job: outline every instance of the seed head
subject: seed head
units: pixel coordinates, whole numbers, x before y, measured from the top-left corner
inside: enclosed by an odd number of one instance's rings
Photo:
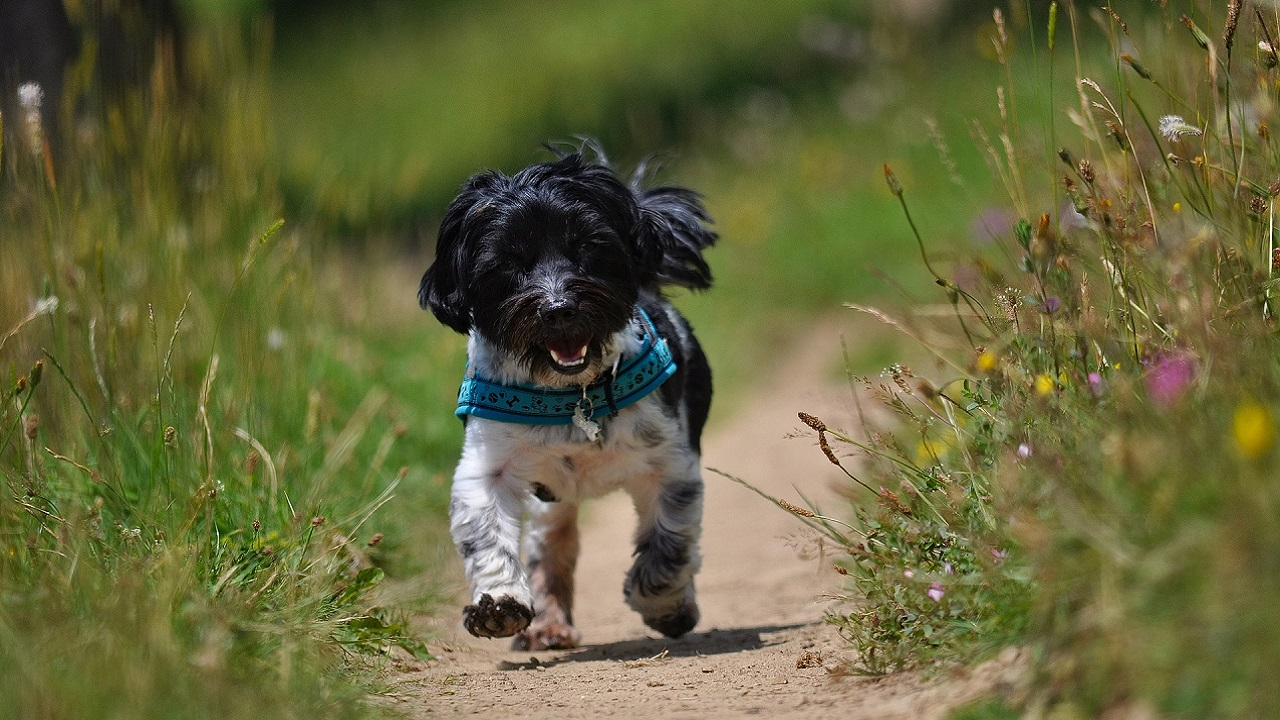
[[[824,422],[808,413],[800,412],[798,415],[799,419],[814,430],[818,432],[825,432],[827,428]]]
[[[1168,140],[1176,142],[1184,135],[1200,136],[1202,132],[1199,128],[1190,124],[1180,116],[1171,114],[1161,117],[1159,124],[1159,133]]]
[[[1229,0],[1223,38],[1225,46],[1229,53],[1232,48],[1234,38],[1239,18],[1242,3],[1238,0]]]
[[[1120,58],[1128,65],[1142,78],[1148,80],[1152,80],[1152,76],[1148,70],[1137,60],[1133,56],[1128,53],[1122,53]]]
[[[1082,180],[1083,180],[1088,184],[1092,184],[1096,178],[1096,174],[1090,161],[1086,159],[1079,160],[1078,170]]]
[[[810,518],[814,517],[814,513],[807,509],[792,504],[783,499],[778,499],[779,506],[788,511],[801,517]]]
[[[901,198],[903,194],[903,186],[889,165],[885,164],[883,169],[887,183],[892,194],[896,197]]]
[[[384,538],[384,534],[380,532],[374,534],[369,540],[367,544],[370,547],[374,547],[381,543]]]

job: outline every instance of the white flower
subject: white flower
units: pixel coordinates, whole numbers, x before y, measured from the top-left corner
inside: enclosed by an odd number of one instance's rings
[[[1200,129],[1186,122],[1181,116],[1175,115],[1167,115],[1160,118],[1159,129],[1160,134],[1170,141],[1176,141],[1180,139],[1182,135],[1193,135],[1198,136],[1203,133]]]
[[[35,304],[32,311],[32,316],[37,316],[47,314],[53,314],[59,306],[59,299],[55,296],[49,296],[44,298],[39,299]]]
[[[20,84],[17,94],[22,111],[23,133],[29,149],[32,154],[38,156],[43,152],[44,142],[41,115],[41,106],[44,93],[39,84],[32,82]]]
[[[1017,449],[1017,456],[1022,459],[1026,459],[1032,456],[1032,449],[1029,443],[1021,443]]]
[[[40,110],[43,99],[44,93],[40,85],[34,82],[28,82],[20,85],[17,90],[19,102],[24,111],[29,113]]]
[[[277,351],[281,350],[287,342],[287,338],[284,331],[278,327],[272,327],[267,334],[267,345],[270,350]]]

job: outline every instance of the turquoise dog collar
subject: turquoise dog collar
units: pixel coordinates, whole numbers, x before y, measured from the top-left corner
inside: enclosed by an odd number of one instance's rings
[[[455,415],[461,418],[468,415],[503,422],[537,425],[573,425],[575,413],[580,410],[583,417],[592,420],[618,411],[640,400],[655,390],[676,372],[677,367],[666,341],[659,337],[650,317],[640,309],[642,345],[638,353],[613,372],[585,387],[553,388],[517,384],[504,385],[468,373],[461,386]]]

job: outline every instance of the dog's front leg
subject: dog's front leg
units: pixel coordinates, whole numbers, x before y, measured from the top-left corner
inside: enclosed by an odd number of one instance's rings
[[[506,476],[501,472],[472,467],[465,454],[454,477],[450,507],[451,531],[472,591],[472,603],[463,610],[464,625],[471,634],[483,637],[509,637],[525,629],[533,619],[532,596],[519,554],[522,514],[529,491],[526,485]]]
[[[681,637],[697,624],[699,617],[694,585],[694,576],[700,567],[701,561],[698,544],[702,511],[703,484],[696,467],[680,479],[669,479],[654,488],[632,489],[640,521],[636,537],[635,560],[624,583],[624,595],[630,607],[640,613],[646,625],[670,637]]]

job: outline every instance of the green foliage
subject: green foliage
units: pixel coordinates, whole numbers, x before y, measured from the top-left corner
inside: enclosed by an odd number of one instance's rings
[[[876,498],[849,530],[830,526],[851,552],[844,566],[864,604],[852,615],[835,619],[862,652],[863,669],[873,672],[963,658],[999,643],[1029,643],[1037,660],[1015,704],[1033,716],[1096,717],[1112,712],[1174,717],[1270,717],[1280,712],[1274,605],[1280,544],[1275,457],[1280,381],[1275,313],[1275,199],[1280,166],[1270,128],[1277,120],[1277,60],[1268,47],[1279,29],[1273,10],[1232,20],[1188,2],[1186,12],[1124,18],[1104,12],[1088,19],[1072,4],[1058,9],[1056,52],[1063,53],[1065,28],[1077,39],[1099,31],[1116,54],[1100,58],[1078,46],[1076,77],[1065,93],[1050,56],[1035,59],[1053,96],[1071,98],[1053,114],[1071,119],[1071,131],[1052,122],[1039,139],[1007,119],[991,149],[991,166],[1007,187],[1015,217],[993,251],[934,276],[952,312],[945,325],[928,311],[890,322],[923,344],[943,377],[926,383],[899,366],[870,387],[903,421],[893,434],[871,428],[865,441],[810,424],[864,457],[856,479]],[[1042,144],[1064,148],[1038,164],[1026,150]],[[1007,108],[1016,103],[1013,85],[1002,87]],[[919,207],[911,188],[890,190]]]
[[[405,603],[393,606],[378,599],[385,574],[377,565],[386,546],[408,540],[408,513],[389,506],[406,477],[420,486],[410,491],[426,510],[443,505],[440,489],[424,487],[422,473],[443,469],[444,425],[426,424],[436,435],[412,438],[416,471],[410,473],[398,443],[414,410],[391,401],[385,381],[395,379],[427,397],[448,393],[452,372],[405,373],[358,360],[371,353],[354,322],[362,283],[348,282],[340,295],[326,293],[333,267],[301,232],[284,224],[265,148],[266,66],[262,33],[204,27],[189,34],[182,78],[163,60],[147,83],[77,120],[76,133],[64,133],[22,116],[0,158],[0,242],[7,256],[0,273],[0,539],[0,666],[0,715],[54,717],[356,717],[374,714],[348,673],[374,668],[395,644],[421,657],[427,651],[404,627]],[[418,359],[456,365],[457,349],[441,348]],[[91,93],[93,68],[81,68],[72,92]]]

